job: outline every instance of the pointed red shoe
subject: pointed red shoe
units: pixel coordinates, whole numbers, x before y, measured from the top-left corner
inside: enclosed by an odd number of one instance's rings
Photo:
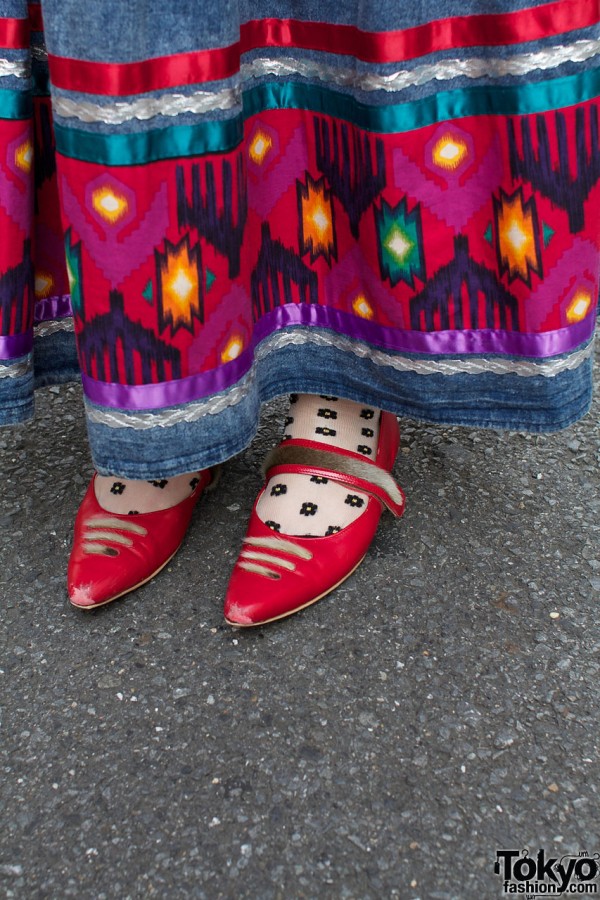
[[[73,546],[68,567],[67,589],[71,604],[81,609],[89,610],[107,604],[148,582],[170,561],[183,541],[195,506],[205,489],[213,479],[211,470],[199,472],[199,482],[190,496],[178,504],[165,510],[132,515],[125,515],[108,512],[101,507],[96,498],[93,477],[79,509],[75,522]]]
[[[309,440],[289,439],[274,449],[265,462],[266,485],[271,477],[285,472],[321,476],[369,495],[367,506],[359,518],[336,534],[320,537],[277,536],[257,515],[256,508],[264,489],[259,494],[253,508],[243,548],[233,570],[225,600],[224,614],[228,623],[240,627],[261,625],[286,617],[316,602],[342,583],[360,564],[372,542],[384,505],[399,517],[404,511],[404,494],[390,474],[399,447],[399,430],[396,417],[384,411],[381,415],[378,449],[375,460],[371,461],[359,454]]]

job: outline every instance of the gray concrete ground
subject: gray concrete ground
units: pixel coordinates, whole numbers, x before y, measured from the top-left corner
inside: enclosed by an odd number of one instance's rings
[[[370,554],[360,570],[336,594],[284,623],[237,633],[221,621],[222,596],[259,480],[259,461],[278,433],[278,403],[266,408],[260,433],[249,451],[227,464],[221,488],[198,507],[192,530],[177,558],[157,580],[126,599],[89,615],[68,607],[63,584],[73,517],[90,472],[78,387],[41,391],[35,425],[1,433],[2,475],[0,494],[3,712],[1,749],[0,890],[6,898],[346,898],[490,898],[502,896],[502,880],[494,872],[497,850],[511,848],[557,855],[600,852],[598,723],[600,661],[598,504],[599,409],[564,434],[539,437],[453,429],[406,422],[397,473],[409,497],[406,515],[398,524],[386,516]]]

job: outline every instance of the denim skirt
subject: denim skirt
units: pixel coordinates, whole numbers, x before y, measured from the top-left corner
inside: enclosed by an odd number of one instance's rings
[[[82,0],[0,1],[0,423],[20,421],[31,415],[35,385],[81,377],[93,460],[99,470],[136,478],[166,476],[214,464],[242,450],[256,432],[261,402],[289,391],[337,395],[429,422],[544,432],[566,427],[588,411],[591,396],[593,339],[598,295],[600,232],[600,13],[597,4],[579,0],[422,0],[418,3],[294,0],[247,1]]]

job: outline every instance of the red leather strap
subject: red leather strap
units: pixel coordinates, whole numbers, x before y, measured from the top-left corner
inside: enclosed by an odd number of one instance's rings
[[[375,497],[398,518],[404,512],[405,500],[404,493],[394,480],[388,471],[352,452],[345,451],[308,441],[293,440],[281,444],[270,453],[265,463],[267,477],[290,473],[324,477]]]

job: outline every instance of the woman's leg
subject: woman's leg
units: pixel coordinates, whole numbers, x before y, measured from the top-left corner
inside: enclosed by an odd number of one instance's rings
[[[168,479],[162,478],[147,480],[133,480],[111,475],[107,476],[97,475],[95,479],[95,494],[99,504],[106,511],[119,514],[133,515],[163,510],[177,505],[190,496],[198,483],[199,473],[188,473]]]
[[[323,477],[291,473],[286,475],[274,476],[269,479],[257,507],[257,516],[278,534],[325,536],[338,532],[359,517],[369,497],[362,491],[349,492],[347,488]],[[290,440],[305,440],[359,454],[366,459],[375,459],[378,445],[380,409],[331,396],[292,395],[284,427],[283,442]]]

